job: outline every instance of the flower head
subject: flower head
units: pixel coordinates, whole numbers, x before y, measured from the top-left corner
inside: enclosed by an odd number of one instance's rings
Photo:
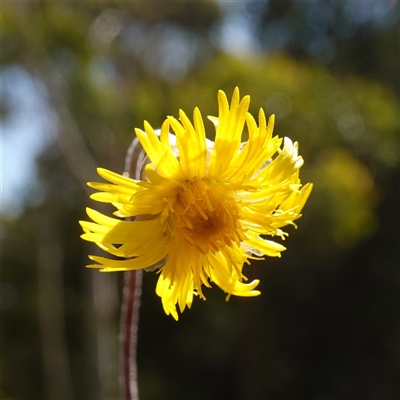
[[[94,222],[80,221],[84,230],[83,239],[94,242],[105,251],[122,259],[117,260],[94,256],[89,257],[98,264],[88,266],[107,271],[119,271],[143,269],[156,270],[160,273],[156,291],[161,298],[165,312],[178,320],[177,304],[181,312],[191,306],[194,294],[205,300],[202,289],[203,285],[207,287],[213,282],[229,295],[256,296],[258,280],[247,283],[242,271],[244,263],[267,256],[279,256],[286,247],[260,236],[278,236],[283,239],[286,234],[281,228],[290,224],[301,216],[301,211],[312,189],[312,184],[301,185],[298,173],[304,161],[298,154],[298,145],[287,138],[282,139],[272,135],[275,116],[270,117],[267,125],[264,112],[260,108],[258,125],[248,110],[250,99],[247,95],[240,101],[239,90],[235,88],[230,106],[224,92],[218,92],[219,116],[209,118],[215,126],[216,134],[214,143],[207,139],[200,110],[195,108],[192,123],[183,111],[179,111],[179,120],[168,116],[158,135],[145,120],[144,131],[136,128],[136,135],[151,162],[145,166],[142,180],[135,180],[104,169],[98,169],[99,175],[110,183],[88,183],[99,191],[90,197],[98,201],[112,203],[117,209],[115,216],[129,220],[111,218],[87,208],[88,215]],[[249,137],[247,143],[240,142],[246,124]]]

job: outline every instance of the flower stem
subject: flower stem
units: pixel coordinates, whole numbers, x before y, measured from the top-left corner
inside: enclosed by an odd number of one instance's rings
[[[137,344],[140,302],[142,278],[142,270],[125,272],[122,304],[121,309],[121,327],[122,339],[121,348],[122,370],[122,378],[121,387],[124,400],[139,400],[137,380]],[[125,171],[124,175],[129,176],[135,179],[140,179],[141,170],[145,156],[142,146],[138,140],[134,139],[127,153],[125,165]]]
[[[142,274],[142,270],[125,272],[124,277],[123,302],[122,305],[121,326],[123,338],[122,339],[122,388],[124,400],[138,400],[137,371],[137,339],[141,290]]]

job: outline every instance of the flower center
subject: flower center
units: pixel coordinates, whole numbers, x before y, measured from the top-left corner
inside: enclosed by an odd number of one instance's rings
[[[239,219],[239,211],[238,204],[233,197],[230,192],[215,181],[209,180],[197,180],[195,181],[185,181],[177,197],[172,216],[173,236],[177,239],[178,243],[182,240],[202,253],[218,251],[233,242],[240,243],[243,239],[243,234]]]

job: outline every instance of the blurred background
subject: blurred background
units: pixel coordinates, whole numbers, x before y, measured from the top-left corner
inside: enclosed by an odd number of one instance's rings
[[[178,323],[164,314],[159,297],[155,296],[156,274],[145,274],[139,333],[139,389],[142,400],[369,399],[399,399],[399,186],[399,3],[394,0],[365,1],[213,1],[2,2],[1,73],[2,182],[0,308],[1,312],[0,399],[118,400],[118,345],[122,274],[103,274],[85,268],[88,254],[96,252],[95,246],[80,239],[79,219],[86,219],[86,205],[107,213],[112,211],[90,200],[86,181],[98,180],[96,166],[123,172],[125,153],[134,136],[134,127],[142,127],[144,118],[157,128],[168,114],[177,116],[180,107],[190,115],[197,105],[204,116],[217,114],[217,89],[225,90],[229,99],[235,86],[251,97],[251,113],[263,107],[267,115],[276,114],[276,134],[298,141],[305,161],[301,174],[303,182],[313,181],[315,186],[297,230],[290,228],[283,258],[254,262],[244,271],[250,279],[260,278],[262,295],[256,298],[233,298],[227,303],[220,289],[206,290],[207,302],[196,299],[191,310],[185,311]],[[212,123],[205,122],[211,139],[213,134]]]

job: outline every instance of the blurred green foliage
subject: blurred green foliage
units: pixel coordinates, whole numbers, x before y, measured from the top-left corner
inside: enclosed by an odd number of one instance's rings
[[[356,7],[355,2],[169,2],[35,2],[2,3],[2,71],[22,70],[44,87],[48,106],[56,120],[53,137],[36,161],[39,168],[37,182],[26,183],[23,213],[12,218],[2,215],[2,261],[1,290],[2,336],[0,397],[7,399],[118,399],[118,322],[121,282],[121,274],[102,275],[84,268],[88,254],[95,250],[79,239],[78,219],[83,219],[85,206],[92,205],[84,182],[96,179],[96,165],[122,172],[126,150],[134,136],[134,127],[143,127],[143,119],[158,128],[168,114],[177,116],[180,107],[189,115],[197,105],[204,116],[217,114],[217,90],[222,89],[230,96],[235,86],[251,97],[251,112],[257,115],[259,107],[276,116],[275,134],[298,141],[305,161],[301,178],[316,185],[297,230],[291,230],[282,259],[254,263],[247,269],[249,278],[261,277],[261,298],[224,300],[224,293],[206,290],[207,302],[196,301],[177,324],[163,314],[159,300],[154,294],[157,275],[145,274],[139,338],[139,388],[142,399],[394,399],[398,394],[399,143],[398,62],[394,55],[398,46],[398,3],[382,1]],[[252,30],[253,49],[238,51],[246,20]],[[18,108],[5,93],[1,109],[5,125]],[[222,30],[231,27],[231,46],[221,45]],[[209,136],[213,136],[212,123],[207,124]]]

